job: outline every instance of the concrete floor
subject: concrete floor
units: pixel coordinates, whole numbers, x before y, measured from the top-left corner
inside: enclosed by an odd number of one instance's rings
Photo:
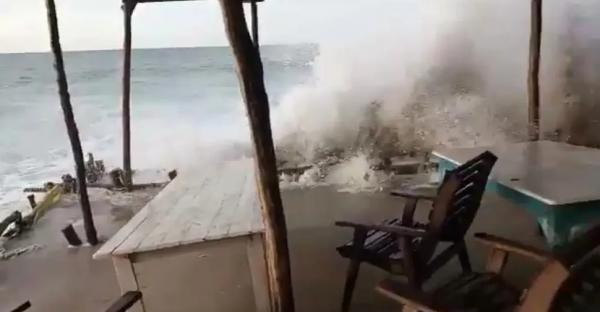
[[[402,208],[402,200],[382,194],[360,194],[338,193],[327,186],[306,190],[286,190],[283,194],[287,220],[294,288],[297,311],[312,311],[316,312],[339,311],[347,261],[338,256],[334,248],[351,238],[351,230],[332,226],[335,220],[367,222],[400,215]],[[5,311],[29,299],[33,305],[32,311],[101,311],[120,295],[110,260],[94,261],[91,256],[96,248],[67,249],[59,230],[68,219],[78,215],[78,208],[53,209],[36,230],[13,243],[19,246],[34,243],[42,243],[46,246],[38,251],[7,261],[0,262],[0,311]],[[469,234],[482,231],[514,239],[540,247],[545,246],[542,238],[538,235],[534,220],[522,210],[493,194],[487,194],[481,209]],[[361,269],[351,311],[396,311],[399,307],[374,291],[375,284],[386,276],[385,272],[365,265]],[[507,278],[518,284],[524,284],[537,267],[517,259],[508,263]],[[123,222],[112,222],[108,211],[94,206],[99,231],[108,235],[114,233]],[[482,269],[487,250],[468,239],[474,269]],[[433,279],[432,284],[446,278],[459,270],[458,261],[453,261]]]

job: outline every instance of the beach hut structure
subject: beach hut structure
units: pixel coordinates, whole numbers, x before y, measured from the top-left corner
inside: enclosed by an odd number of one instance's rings
[[[254,162],[257,192],[264,228],[264,258],[266,266],[270,311],[294,312],[294,306],[287,239],[286,223],[281,200],[274,148],[271,132],[268,98],[265,89],[262,64],[260,57],[258,37],[258,21],[257,2],[262,0],[219,0],[222,12],[225,29],[233,52],[242,95],[247,111],[252,134],[252,140],[254,151]],[[124,19],[123,65],[122,89],[123,165],[125,184],[131,189],[131,172],[130,87],[132,37],[131,28],[133,13],[137,3],[180,1],[190,0],[122,0]],[[532,11],[528,84],[529,102],[529,129],[530,139],[535,140],[539,139],[539,84],[538,80],[541,36],[541,16],[542,0],[531,0]],[[56,28],[50,25],[54,56],[59,58],[60,52]],[[252,37],[248,29],[243,6],[246,1],[250,3],[252,20]],[[59,85],[66,84],[63,71],[57,66]],[[71,142],[77,146],[78,137],[70,135]],[[89,209],[83,213],[85,219],[91,220]],[[71,122],[67,121],[67,125],[74,125],[71,111]],[[47,0],[53,9],[54,0]],[[61,89],[61,98],[65,98],[62,91],[67,89]],[[61,56],[56,63],[62,63]],[[76,163],[80,163],[76,155]],[[65,116],[69,115],[67,110]]]
[[[262,63],[260,58],[258,36],[258,14],[257,3],[262,0],[219,0],[222,12],[225,29],[232,49],[241,91],[246,108],[252,135],[256,181],[259,201],[264,223],[264,250],[271,311],[280,311],[293,312],[294,308],[285,218],[279,188],[279,181],[271,129],[268,99],[264,84]],[[123,0],[122,5],[124,17],[123,72],[122,82],[123,166],[125,174],[125,183],[131,187],[131,177],[130,84],[132,36],[131,29],[133,13],[137,4],[156,2],[187,1],[189,0]],[[252,37],[249,32],[244,11],[244,3],[250,3],[252,20]]]

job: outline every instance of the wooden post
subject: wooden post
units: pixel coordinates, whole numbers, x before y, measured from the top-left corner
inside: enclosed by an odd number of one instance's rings
[[[252,32],[252,36],[254,45],[257,50],[259,49],[259,37],[258,16],[258,9],[256,0],[252,0],[251,3],[251,16]]]
[[[80,201],[87,240],[89,244],[96,245],[98,242],[96,231],[94,224],[89,201],[86,184],[86,178],[84,160],[80,139],[71,104],[66,75],[64,68],[63,58],[61,49],[56,11],[54,0],[46,0],[46,4],[51,45],[54,58],[54,65],[56,72],[61,105],[75,163]]]
[[[529,113],[528,115],[529,139],[533,141],[539,140],[540,134],[540,110],[539,79],[540,56],[542,25],[542,0],[531,0],[531,27],[529,53],[528,87],[528,101]]]
[[[64,228],[61,231],[63,234],[69,245],[74,246],[80,246],[82,243],[77,233],[74,229],[71,223]]]
[[[268,97],[265,90],[262,65],[258,52],[250,36],[247,25],[241,0],[220,0],[226,32],[231,45],[236,63],[236,69],[251,128],[255,159],[257,186],[265,229],[265,247],[272,311],[277,312],[294,312],[294,305],[287,238],[286,222],[280,193],[274,148],[271,131]]]
[[[133,12],[137,3],[135,0],[123,0],[122,8],[124,16],[124,32],[123,55],[122,95],[122,113],[123,147],[123,181],[128,191],[131,191],[132,180],[131,157],[131,139],[130,116],[130,104],[131,60],[132,37],[131,24],[131,20]]]

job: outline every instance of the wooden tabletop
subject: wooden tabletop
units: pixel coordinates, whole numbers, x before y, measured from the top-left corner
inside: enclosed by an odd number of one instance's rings
[[[181,173],[170,183],[106,243],[94,254],[94,259],[110,255],[122,255],[173,247],[205,241],[241,236],[264,231],[257,196],[253,164],[251,159],[225,162],[201,169]]]
[[[496,182],[536,199],[548,205],[561,205],[600,200],[600,150],[551,141],[539,141],[508,144],[487,147],[465,148],[443,148],[433,151],[434,155],[458,165],[472,158],[485,150],[489,150],[499,157],[498,161],[492,172],[492,177]]]

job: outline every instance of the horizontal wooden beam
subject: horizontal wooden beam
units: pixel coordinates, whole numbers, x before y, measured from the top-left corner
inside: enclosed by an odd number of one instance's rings
[[[163,2],[167,2],[184,1],[204,1],[202,0],[137,0],[138,3],[144,3]],[[241,0],[242,2],[247,3],[251,3],[251,0]],[[257,0],[254,2],[264,2],[264,0]]]

